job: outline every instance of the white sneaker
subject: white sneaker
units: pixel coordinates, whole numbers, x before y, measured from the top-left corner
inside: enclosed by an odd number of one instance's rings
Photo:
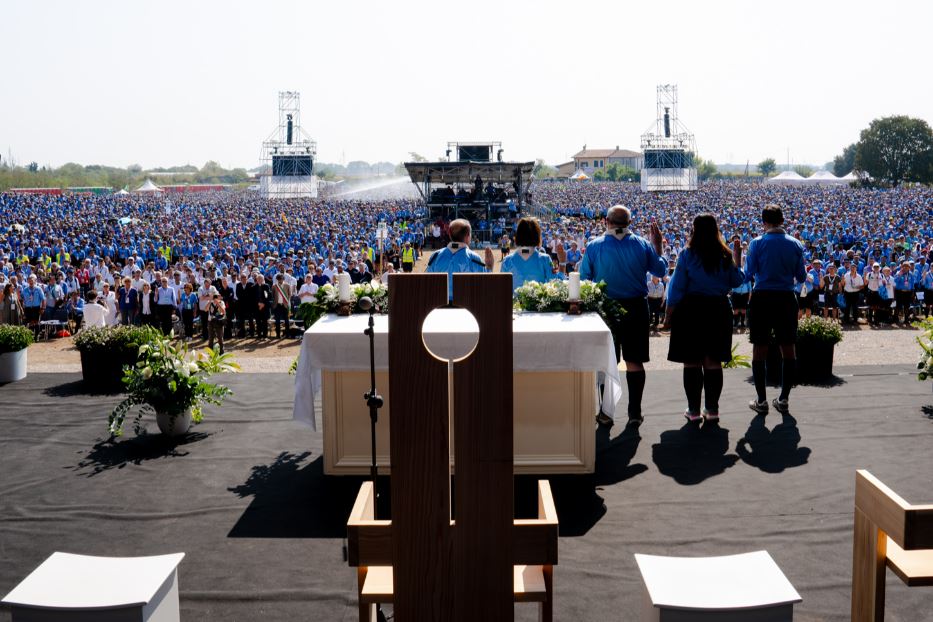
[[[782,413],[787,413],[789,410],[789,401],[786,399],[782,399],[776,398],[772,400],[772,406],[777,410]]]
[[[768,402],[765,400],[760,402],[754,399],[749,402],[749,408],[754,411],[760,414],[767,414],[769,410]]]

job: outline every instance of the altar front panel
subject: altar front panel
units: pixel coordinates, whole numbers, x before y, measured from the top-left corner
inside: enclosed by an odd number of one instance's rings
[[[599,409],[595,371],[557,371],[529,372],[515,371],[514,376],[514,434],[515,474],[568,474],[593,472],[595,464],[595,415]],[[367,371],[337,371],[324,369],[321,373],[321,387],[324,452],[324,472],[330,475],[365,475],[369,473],[371,458],[370,415],[363,396],[369,389],[370,377]],[[377,427],[377,458],[380,474],[389,473],[389,434],[391,397],[388,392],[388,371],[377,371],[376,380],[386,405],[380,409]]]

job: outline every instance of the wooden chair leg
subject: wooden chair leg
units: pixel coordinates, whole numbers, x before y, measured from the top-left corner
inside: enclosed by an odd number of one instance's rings
[[[852,586],[851,617],[852,622],[884,622],[886,561],[886,552],[887,536],[856,507],[854,523],[853,576]]]
[[[363,566],[357,567],[358,583],[358,594],[359,616],[360,622],[377,622],[376,613],[376,604],[366,603],[362,602],[362,592],[367,574],[367,567]]]
[[[553,566],[545,564],[542,568],[545,586],[546,596],[546,601],[539,604],[539,622],[553,622]]]

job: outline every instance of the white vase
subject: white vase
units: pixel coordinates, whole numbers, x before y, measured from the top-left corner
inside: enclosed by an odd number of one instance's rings
[[[191,409],[189,408],[183,412],[173,416],[166,413],[156,413],[157,424],[161,432],[167,436],[171,437],[175,437],[183,435],[189,431],[192,421]]]
[[[25,348],[16,352],[11,352],[0,354],[0,384],[18,381],[26,378],[27,372],[27,349]]]

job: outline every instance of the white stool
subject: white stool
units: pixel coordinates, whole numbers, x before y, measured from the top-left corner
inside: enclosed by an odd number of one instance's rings
[[[115,558],[77,555],[55,552],[8,594],[1,602],[12,607],[12,622],[179,622],[177,568],[185,553],[146,557]]]
[[[645,585],[645,599],[642,620],[660,622],[784,622],[793,620],[793,604],[802,600],[766,550],[731,556],[693,558],[635,555]]]

